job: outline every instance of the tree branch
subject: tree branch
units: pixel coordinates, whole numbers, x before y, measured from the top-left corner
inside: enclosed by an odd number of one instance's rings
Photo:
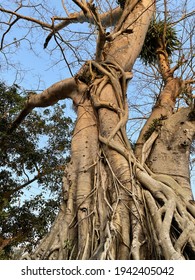
[[[84,14],[84,15],[88,17],[89,15],[89,11],[86,1],[81,1],[83,2],[76,0],[71,0],[79,7],[80,7]]]
[[[67,66],[72,77],[74,76],[70,66],[68,62],[68,60],[67,60],[62,47],[58,41],[58,40],[55,34],[54,33],[54,37],[55,41],[57,44],[62,54],[64,60]]]
[[[47,37],[44,44],[44,48],[47,48],[49,42],[55,33],[59,31],[64,28],[70,24],[75,23],[83,23],[87,22],[91,24],[95,24],[95,21],[92,15],[90,14],[88,14],[87,18],[86,16],[83,12],[84,11],[82,11],[75,13],[71,13],[68,18],[63,19],[63,21],[58,24],[54,26],[52,31]],[[106,27],[113,26],[121,15],[121,10],[119,7],[107,12],[106,12],[103,14],[99,15],[101,22],[102,25]],[[55,17],[54,20],[56,19]]]
[[[0,11],[6,13],[16,16],[18,19],[22,19],[36,23],[43,27],[51,29],[52,27],[52,25],[45,22],[39,20],[32,17],[25,16],[13,11],[5,9],[1,7],[0,6]]]
[[[117,22],[117,26],[115,28],[114,32],[118,32],[121,28],[126,19],[129,14],[134,8],[136,5],[140,0],[127,0],[125,4],[125,7],[118,23]]]
[[[1,40],[0,50],[4,49],[3,48],[3,45],[5,36],[10,30],[13,25],[20,19],[18,17],[10,23],[8,28],[4,33]]]
[[[174,73],[179,67],[189,61],[183,57],[185,56],[183,54],[182,57],[178,60],[177,64],[170,69],[169,72],[170,75],[173,75]]]
[[[82,23],[87,22],[91,24],[96,24],[95,20],[94,19],[87,6],[83,4],[78,1],[74,1],[82,10],[82,11],[69,14],[67,18],[53,17],[52,19],[52,23],[50,24],[47,23],[34,18],[33,17],[25,16],[14,11],[9,10],[2,7],[0,7],[0,11],[6,13],[10,14],[17,17],[17,20],[21,19],[36,23],[41,26],[41,27],[46,28],[51,30],[51,32],[47,37],[44,44],[44,48],[47,48],[49,42],[55,33],[59,31],[64,28],[70,24],[75,23]],[[102,26],[108,27],[114,25],[120,17],[122,13],[121,9],[118,7],[114,9],[99,15],[99,17],[101,21]],[[63,21],[56,25],[53,24],[55,20],[60,20]],[[16,22],[14,21],[12,25]]]
[[[100,16],[94,4],[90,3],[88,3],[88,8],[97,26],[99,33],[98,31],[98,36],[96,50],[96,61],[101,61],[102,59],[102,51],[106,41],[106,34],[105,29],[102,25],[101,21]]]
[[[36,107],[47,107],[52,105],[63,99],[70,98],[75,102],[78,97],[86,88],[85,84],[78,81],[76,82],[74,78],[67,78],[69,79],[62,80],[54,84],[50,87],[39,94],[34,94],[30,95],[26,103],[25,107],[21,112],[16,119],[12,124],[9,130],[9,132],[11,132],[16,129],[29,113]]]
[[[184,14],[183,14],[181,18],[176,21],[171,23],[171,26],[173,26],[177,24],[187,18],[195,15],[195,10],[191,11],[190,13]]]

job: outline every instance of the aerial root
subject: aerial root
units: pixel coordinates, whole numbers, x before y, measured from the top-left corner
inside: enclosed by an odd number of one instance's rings
[[[190,246],[192,250],[194,250],[195,242],[195,236],[191,233],[195,230],[194,219],[195,217],[188,211],[186,207],[185,198],[180,195],[179,197],[175,192],[175,188],[171,189],[171,185],[167,185],[155,180],[142,172],[138,172],[138,176],[142,181],[142,185],[147,189],[143,192],[147,203],[147,207],[150,212],[151,219],[159,241],[159,245],[166,259],[185,259],[183,252],[186,245]]]

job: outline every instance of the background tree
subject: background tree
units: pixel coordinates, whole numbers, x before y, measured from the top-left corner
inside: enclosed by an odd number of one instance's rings
[[[20,114],[10,126],[9,133],[14,133],[18,126],[35,107],[47,107],[62,99],[71,98],[77,111],[77,119],[71,145],[71,159],[65,170],[63,185],[63,200],[57,217],[49,233],[43,239],[30,258],[39,259],[195,259],[195,209],[192,199],[189,168],[189,156],[194,134],[193,80],[193,33],[188,33],[188,60],[178,48],[180,41],[175,30],[177,24],[194,13],[187,13],[187,0],[185,4],[182,16],[173,22],[167,4],[174,5],[175,1],[165,2],[157,1],[157,11],[164,11],[164,17],[155,13],[155,1],[146,0],[138,1],[117,1],[121,7],[113,8],[110,2],[74,1],[74,9],[80,9],[70,14],[64,4],[67,18],[53,17],[51,25],[31,16],[25,16],[17,11],[23,8],[22,3],[16,11],[0,8],[5,15],[9,14],[8,28],[2,36],[2,47],[6,35],[18,20],[26,20],[51,31],[44,42],[44,48],[48,48],[53,38],[69,68],[72,77],[58,82],[38,95],[31,95]],[[144,63],[151,66],[156,76],[160,77],[161,92],[153,96],[153,107],[140,133],[134,150],[130,144],[126,131],[128,117],[127,83],[133,76],[131,71],[140,52]],[[64,53],[65,47],[69,47],[77,59],[78,67],[83,61],[80,51],[75,52],[76,48],[81,42],[81,32],[74,48],[61,32],[66,31],[71,23],[90,23],[86,47],[96,35],[95,55],[91,55],[93,43],[89,49],[91,54],[78,72],[74,75],[71,65]],[[176,112],[177,100],[187,96],[190,105]],[[175,65],[171,65],[175,50],[179,52]],[[179,77],[175,71],[184,67],[188,75],[183,71]],[[132,88],[128,93],[128,97],[131,103]],[[55,20],[60,20],[60,24],[55,24]],[[139,98],[139,92],[133,89]],[[150,32],[146,38],[148,27]]]
[[[5,84],[0,84],[0,128],[1,142],[0,165],[0,256],[3,258],[9,258],[13,255],[12,247],[24,243],[30,250],[47,232],[56,215],[60,200],[61,194],[61,187],[63,171],[69,155],[71,129],[72,123],[69,118],[64,117],[64,106],[56,105],[53,110],[45,109],[42,114],[35,110],[22,124],[18,130],[10,135],[7,132],[15,117],[23,107],[28,93],[21,91],[17,85],[10,87],[6,87]],[[33,198],[24,200],[23,194],[27,188],[29,191],[34,183],[40,192]],[[42,144],[44,138],[46,146]]]

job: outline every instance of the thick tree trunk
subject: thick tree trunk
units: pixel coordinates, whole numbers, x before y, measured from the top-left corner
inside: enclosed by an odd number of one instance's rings
[[[63,199],[61,208],[54,224],[47,236],[43,239],[30,258],[35,259],[182,259],[194,257],[195,251],[195,207],[188,201],[191,197],[189,186],[189,172],[185,164],[189,156],[189,149],[194,133],[193,122],[187,121],[187,111],[172,115],[175,100],[178,94],[178,80],[171,78],[166,85],[157,107],[153,111],[152,116],[141,133],[138,156],[141,160],[146,141],[143,137],[154,118],[160,118],[162,113],[168,120],[162,120],[163,127],[155,136],[156,142],[152,141],[148,148],[150,152],[141,162],[136,158],[127,138],[125,127],[128,119],[128,110],[126,92],[126,82],[131,77],[130,72],[140,51],[151,19],[154,11],[154,2],[147,0],[141,1],[132,1],[132,12],[124,16],[124,20],[116,26],[112,40],[106,43],[102,55],[102,61],[92,61],[85,64],[75,79],[77,86],[68,97],[72,98],[77,109],[77,120],[72,141],[71,160],[65,172],[63,190]],[[172,166],[165,165],[163,160],[171,160],[171,153],[173,158],[173,163],[177,163],[179,172]],[[87,83],[83,88],[88,90],[79,90],[80,81]],[[182,156],[182,161],[179,165],[177,159]],[[146,160],[150,168],[145,165]],[[182,125],[182,116],[185,120]],[[174,135],[177,130],[178,136]]]

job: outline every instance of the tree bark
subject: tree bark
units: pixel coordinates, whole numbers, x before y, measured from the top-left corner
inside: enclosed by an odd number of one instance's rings
[[[63,199],[60,211],[49,233],[42,241],[30,257],[32,259],[185,259],[194,257],[195,251],[195,207],[188,201],[191,197],[188,183],[189,175],[185,164],[189,158],[189,149],[194,133],[194,123],[188,121],[187,109],[174,115],[173,109],[180,87],[179,80],[168,76],[164,90],[160,96],[157,105],[152,112],[152,116],[141,133],[139,140],[142,146],[139,150],[137,159],[129,143],[126,132],[126,123],[128,119],[128,109],[126,91],[127,80],[132,77],[130,73],[134,63],[141,50],[147,30],[155,9],[154,1],[143,0],[128,2],[131,8],[128,15],[124,9],[122,16],[123,21],[119,22],[111,36],[98,56],[98,61],[88,61],[74,79],[75,91],[67,97],[72,98],[77,109],[77,120],[72,141],[71,160],[65,171],[63,190]],[[145,140],[142,139],[154,118],[160,118],[162,113],[168,120],[162,120],[163,127],[158,132],[149,148],[150,152],[143,162],[139,160],[142,156]],[[164,164],[164,160],[170,159],[172,153],[174,163],[178,165],[179,173],[174,166]],[[181,155],[183,162],[179,165],[177,160]],[[81,84],[83,90],[78,89]],[[158,151],[160,146],[162,154]],[[184,118],[184,124],[180,124]]]
[[[169,119],[165,120],[163,126],[159,132],[159,136],[154,145],[151,154],[148,159],[147,163],[150,168],[154,173],[168,175],[174,178],[182,188],[182,192],[184,197],[189,200],[192,200],[192,195],[190,182],[190,178],[189,161],[191,145],[194,137],[195,129],[195,125],[194,121],[189,121],[188,116],[190,112],[190,108],[183,108],[178,112],[172,115]]]

